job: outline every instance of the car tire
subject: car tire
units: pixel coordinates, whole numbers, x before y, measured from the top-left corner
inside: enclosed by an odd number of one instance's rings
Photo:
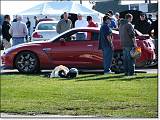
[[[144,61],[145,62],[137,63],[135,65],[136,68],[141,68],[146,66],[146,62]]]
[[[25,51],[20,53],[16,56],[15,61],[15,66],[18,70],[19,72],[24,73],[37,73],[39,70],[39,61],[37,56],[33,53],[28,51]]]
[[[113,73],[114,71],[116,74],[123,73],[124,72],[123,59],[123,53],[120,51],[116,51],[118,52],[115,52],[113,57],[111,69]]]

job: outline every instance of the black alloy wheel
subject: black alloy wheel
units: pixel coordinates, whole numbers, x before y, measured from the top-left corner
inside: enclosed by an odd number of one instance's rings
[[[123,53],[121,52],[115,52],[113,58],[112,63],[111,70],[117,74],[125,72],[124,71],[123,58]]]
[[[23,52],[22,52],[17,55],[15,61],[15,65],[19,72],[24,73],[37,73],[35,72],[39,71],[39,61],[37,57],[34,53],[27,51]]]

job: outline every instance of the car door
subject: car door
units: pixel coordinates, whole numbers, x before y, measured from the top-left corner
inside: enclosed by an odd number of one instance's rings
[[[93,67],[91,68],[98,69],[102,69],[103,67],[103,57],[102,50],[101,50],[97,47],[99,47],[98,37],[99,35],[99,31],[94,31],[89,34],[91,34],[91,38],[93,42],[94,47],[94,51],[93,55],[92,55],[94,59],[92,60],[93,62],[92,61]]]
[[[52,62],[52,65],[56,66],[59,65],[64,65],[68,67],[86,68],[88,68],[88,69],[93,66],[93,62],[94,46],[94,41],[90,40],[87,40],[87,36],[85,39],[81,40],[76,39],[75,35],[80,32],[84,32],[86,35],[87,31],[80,31],[74,30],[76,31],[71,31],[70,33],[66,33],[66,34],[60,37],[59,38],[58,40],[54,41],[50,47],[51,48],[47,53]]]

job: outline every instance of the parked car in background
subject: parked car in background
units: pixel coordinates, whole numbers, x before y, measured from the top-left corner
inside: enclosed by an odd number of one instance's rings
[[[0,14],[0,50],[3,50],[4,49],[2,41],[2,26],[4,19],[4,15]]]
[[[59,21],[42,21],[38,23],[36,27],[34,32],[33,32],[31,37],[31,41],[45,41],[50,39],[59,34],[56,32],[56,26],[58,22]]]
[[[18,69],[19,72],[26,73],[32,73],[45,69],[54,69],[54,67],[60,65],[64,65],[70,68],[70,67],[74,67],[80,69],[102,69],[103,67],[103,59],[101,50],[98,49],[98,42],[99,28],[74,28],[60,34],[48,41],[34,42],[26,43],[18,45],[8,49],[3,53],[2,58],[2,64],[7,68],[14,68]],[[153,44],[148,36],[138,35],[137,33],[137,37],[136,40],[138,44],[139,47],[141,47],[142,51],[141,57],[136,60],[136,64],[140,66],[144,66],[148,63],[149,63],[155,59],[154,45]],[[120,73],[124,71],[123,64],[124,64],[122,60],[123,58],[121,42],[119,36],[119,32],[113,30],[113,38],[114,52],[114,56],[112,64],[112,71],[118,73]],[[85,32],[85,39],[81,39],[81,40],[76,38],[76,34],[80,32],[81,33]]]

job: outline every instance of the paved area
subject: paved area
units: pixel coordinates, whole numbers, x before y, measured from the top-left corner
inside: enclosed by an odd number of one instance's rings
[[[152,73],[158,73],[158,69],[156,68],[154,69],[136,69],[135,72],[138,73],[149,73],[147,74]],[[19,73],[18,70],[14,69],[14,70],[5,69],[7,70],[0,69],[1,70],[1,74],[14,74],[15,72],[15,74]],[[85,70],[81,73],[101,73],[104,71],[102,70]],[[47,72],[51,72],[51,70],[42,70],[42,74]]]
[[[13,113],[1,113],[1,117],[4,118],[55,118],[53,119],[58,118],[58,119],[61,118],[98,118],[94,116],[77,116],[63,115],[56,115],[42,114],[35,115],[35,114],[28,115],[24,115]]]

